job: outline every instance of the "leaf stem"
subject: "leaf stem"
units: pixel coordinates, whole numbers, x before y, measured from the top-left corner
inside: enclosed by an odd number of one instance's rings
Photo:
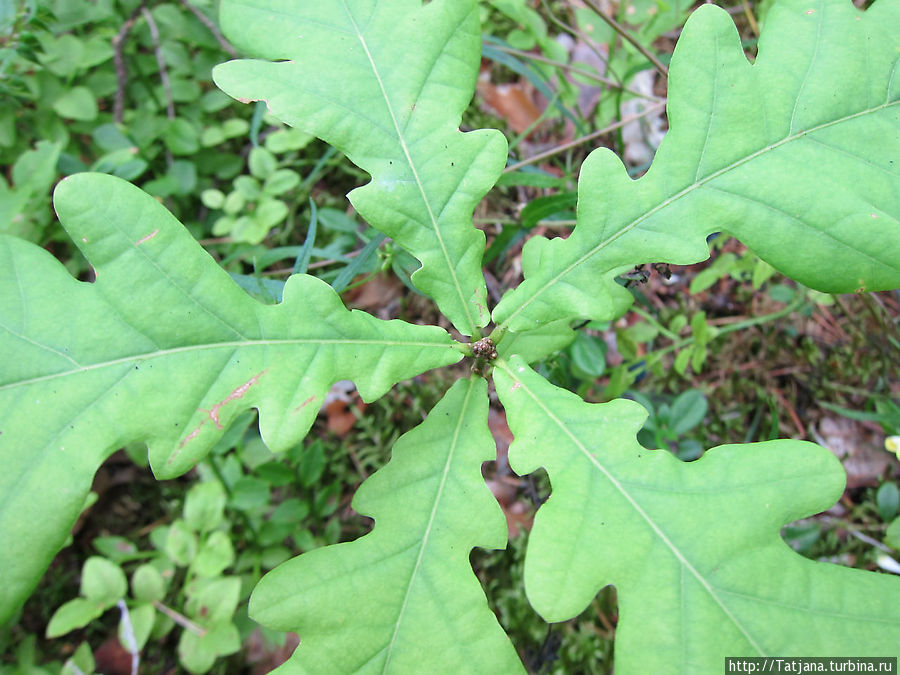
[[[474,352],[470,343],[465,343],[454,341],[451,347],[455,350],[463,354],[468,357],[474,356]]]
[[[498,346],[506,333],[506,329],[500,326],[496,326],[493,330],[488,337],[493,342],[495,346]]]
[[[635,306],[630,309],[631,311],[645,319],[649,323],[655,327],[662,334],[671,340],[676,341],[680,339],[680,336],[667,328],[651,314],[639,307]]]
[[[166,102],[166,112],[168,120],[174,120],[176,115],[172,90],[167,70],[165,58],[163,54],[159,30],[155,20],[150,11],[145,6],[141,6],[141,13],[147,23],[154,47],[154,52],[158,67],[160,80],[164,91]]]

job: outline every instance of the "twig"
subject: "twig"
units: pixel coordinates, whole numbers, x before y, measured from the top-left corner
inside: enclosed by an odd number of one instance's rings
[[[127,84],[127,72],[123,52],[124,41],[132,29],[143,7],[143,4],[133,11],[123,24],[118,32],[112,39],[114,65],[117,83],[113,107],[114,123],[122,124],[124,116],[125,88]]]
[[[156,59],[160,72],[160,78],[166,99],[167,117],[170,120],[174,120],[176,116],[173,97],[166,67],[165,59],[162,53],[159,30],[151,12],[146,7],[142,6],[141,12],[148,25],[153,43]]]
[[[562,29],[583,42],[595,55],[601,61],[606,64],[607,70],[617,78],[620,84],[621,88],[625,84],[617,73],[612,69],[608,55],[603,54],[597,47],[592,39],[582,31],[575,27],[565,22],[556,15],[546,0],[541,0],[541,3],[551,21]]]
[[[630,93],[641,98],[657,101],[664,101],[664,99],[651,94],[649,95],[630,88],[617,81],[611,79],[581,68],[536,54],[498,45],[491,45],[496,49],[512,55],[518,56],[550,65],[566,70],[571,73],[597,81],[610,87]]]
[[[600,607],[599,604],[595,598],[591,603],[596,615],[605,628],[606,634],[603,636],[610,640],[615,634],[615,627],[610,622]]]
[[[343,259],[327,259],[311,263],[307,266],[307,270],[325,267],[342,262],[345,262],[347,258],[352,258],[358,256],[364,249],[359,249],[343,255]],[[293,267],[288,268],[280,268],[269,270],[264,270],[259,274],[266,276],[276,276],[284,274],[290,275],[294,273]]]
[[[201,637],[205,636],[208,631],[176,611],[164,605],[159,600],[154,600],[152,603],[155,608],[173,620],[177,624]]]
[[[503,173],[509,173],[523,166],[535,163],[554,155],[592,140],[607,133],[639,119],[666,106],[664,102],[660,102],[652,105],[640,113],[630,116],[608,126],[582,137],[555,147],[509,166],[504,169]]]
[[[603,21],[604,21],[647,58],[662,75],[668,78],[668,70],[664,64],[653,54],[637,40],[620,24],[611,17],[607,15],[591,0],[584,0],[585,4],[598,14]]]
[[[850,534],[861,541],[869,545],[879,549],[887,553],[893,553],[892,549],[883,543],[863,533],[854,525],[845,520],[829,516],[822,516],[819,519],[835,527],[844,529]]]
[[[138,675],[138,671],[140,660],[140,656],[136,638],[134,633],[134,629],[126,603],[121,599],[116,603],[121,613],[121,620],[123,628],[123,637],[128,644],[124,645],[131,655],[131,675]]]
[[[233,57],[237,56],[237,51],[227,40],[218,29],[214,22],[208,17],[186,0],[178,0],[181,4],[195,15],[207,28],[213,35],[219,43],[223,50]]]
[[[760,29],[757,21],[753,13],[747,0],[743,0],[742,4],[745,16],[747,19],[751,29],[754,35],[758,38],[760,35]]]

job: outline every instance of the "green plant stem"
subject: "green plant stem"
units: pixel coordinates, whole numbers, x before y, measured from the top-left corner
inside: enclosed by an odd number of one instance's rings
[[[813,305],[804,296],[800,296],[780,310],[772,313],[744,320],[716,329],[715,334],[709,337],[709,343],[725,334],[773,321],[790,314],[805,306]],[[654,351],[646,355],[643,359],[643,364],[636,372],[647,369],[646,361],[652,355],[662,356],[666,354],[680,349],[689,345],[695,341],[695,337],[693,335],[680,339],[665,347]]]
[[[822,380],[819,384],[825,388],[849,394],[857,395],[868,399],[879,393],[870,389],[865,389],[833,382],[826,380]],[[889,395],[888,391],[887,393],[883,393],[883,395]]]
[[[676,333],[668,329],[651,314],[639,307],[635,306],[630,309],[633,312],[644,318],[647,322],[656,327],[659,332],[674,341],[680,340],[680,336]]]
[[[510,173],[524,166],[536,163],[542,160],[578,146],[608,133],[659,110],[665,107],[664,101],[652,105],[643,111],[614,123],[577,139],[560,145],[508,166],[504,169],[503,173]]]
[[[493,342],[495,346],[498,346],[502,340],[506,332],[505,328],[498,326],[489,334],[488,338]]]
[[[465,343],[454,341],[451,347],[455,350],[460,352],[466,356],[470,357],[474,355],[471,343]]]

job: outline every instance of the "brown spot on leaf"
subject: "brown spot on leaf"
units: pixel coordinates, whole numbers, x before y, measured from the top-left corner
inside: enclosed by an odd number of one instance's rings
[[[316,397],[317,396],[313,395],[308,398],[301,404],[294,409],[293,412],[295,413],[299,411],[315,400]]]
[[[153,238],[158,234],[159,230],[158,228],[151,233],[142,238],[136,242],[136,245],[140,245]]]
[[[246,393],[258,380],[266,371],[264,370],[256,375],[246,382],[235,389],[222,401],[213,406],[210,410],[206,411],[218,429],[222,429],[219,419],[219,411],[227,404],[232,401],[243,397]]]
[[[194,439],[200,432],[203,426],[207,420],[203,420],[194,430],[183,439],[179,445],[179,449],[184,448],[185,444]],[[174,456],[168,460],[171,462]]]

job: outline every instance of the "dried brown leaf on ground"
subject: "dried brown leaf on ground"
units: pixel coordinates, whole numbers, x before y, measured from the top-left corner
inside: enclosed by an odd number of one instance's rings
[[[540,117],[541,111],[535,101],[532,87],[520,81],[516,82],[495,84],[491,80],[489,71],[483,70],[479,76],[477,84],[477,92],[486,107],[495,115],[506,122],[516,134],[522,133],[531,127]]]
[[[884,435],[857,421],[842,417],[829,416],[823,418],[813,432],[814,440],[827,448],[841,461],[847,474],[847,487],[851,489],[864,486],[877,486],[888,468],[892,466],[894,474],[900,474],[900,462],[884,449]]]

